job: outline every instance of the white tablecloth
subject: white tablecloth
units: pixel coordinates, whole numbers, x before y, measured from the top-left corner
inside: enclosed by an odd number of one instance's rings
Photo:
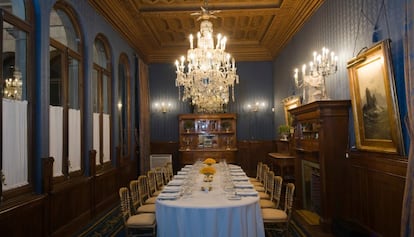
[[[214,177],[213,182],[211,182],[212,190],[208,192],[200,191],[203,184],[203,175],[197,176],[194,181],[194,190],[191,197],[187,198],[181,197],[175,200],[157,200],[156,205],[157,233],[157,237],[263,237],[265,236],[258,196],[244,196],[239,200],[228,200],[220,184],[222,179],[219,172]],[[177,186],[177,179],[173,180]]]

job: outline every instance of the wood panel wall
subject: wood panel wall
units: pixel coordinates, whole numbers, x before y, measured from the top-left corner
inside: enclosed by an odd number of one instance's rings
[[[407,165],[407,161],[406,157],[382,153],[362,152],[350,152],[347,167],[347,175],[349,183],[348,193],[348,197],[350,208],[347,208],[348,212],[343,214],[357,221],[383,236],[400,236],[400,227],[405,180]]]
[[[137,177],[137,162],[128,158],[122,159],[122,161],[112,168],[97,169],[91,165],[90,176],[73,177],[65,181],[57,183],[53,183],[52,175],[53,159],[49,158],[45,158],[43,169],[44,194],[38,195],[33,194],[22,197],[17,200],[8,200],[0,205],[0,236],[72,236],[93,219],[105,212],[110,208],[119,203],[118,191],[120,187],[129,185],[129,181]],[[95,164],[95,153],[91,153],[90,163]]]

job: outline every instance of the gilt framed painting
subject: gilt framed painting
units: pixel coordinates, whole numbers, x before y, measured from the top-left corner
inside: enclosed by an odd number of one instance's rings
[[[385,40],[376,44],[349,61],[347,67],[349,79],[356,141],[357,149],[362,150],[390,153],[403,154],[404,152],[399,111],[390,54],[390,40]]]
[[[301,98],[298,96],[291,96],[282,100],[282,102],[284,106],[284,110],[286,125],[290,126],[291,128],[293,119],[291,114],[290,114],[289,110],[297,107],[301,105]]]

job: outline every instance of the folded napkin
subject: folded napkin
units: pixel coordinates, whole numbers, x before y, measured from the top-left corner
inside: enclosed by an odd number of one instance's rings
[[[189,171],[193,168],[190,167],[184,167],[180,170],[183,171],[188,172]]]
[[[233,176],[232,179],[234,181],[247,181],[250,179],[246,176]]]
[[[257,196],[258,194],[259,193],[255,190],[252,190],[249,189],[245,190],[240,190],[236,191],[236,195],[243,196]]]
[[[187,178],[187,175],[174,175],[174,177],[172,178],[177,179],[183,179]]]
[[[231,176],[246,176],[245,172],[241,171],[233,172],[232,170],[230,173]]]
[[[181,189],[181,187],[179,186],[165,186],[162,191],[162,193],[175,193],[180,191]]]
[[[177,174],[180,175],[187,175],[188,172],[186,171],[178,171]]]
[[[190,168],[194,166],[190,164],[189,164],[188,164],[183,167],[188,168]]]
[[[235,188],[253,188],[253,185],[251,183],[247,182],[235,182],[234,185]]]
[[[174,200],[178,198],[178,195],[175,193],[160,193],[157,197],[157,199],[162,200]]]
[[[181,186],[183,184],[184,180],[178,179],[174,179],[172,180],[166,185],[171,186]]]

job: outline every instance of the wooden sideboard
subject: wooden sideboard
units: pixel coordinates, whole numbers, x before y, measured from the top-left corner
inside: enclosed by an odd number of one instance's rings
[[[200,159],[204,159],[208,157],[215,158],[217,161],[225,159],[227,163],[236,163],[237,142],[236,131],[236,114],[228,113],[224,113],[220,114],[185,114],[179,115],[179,157],[181,165],[191,164]]]

